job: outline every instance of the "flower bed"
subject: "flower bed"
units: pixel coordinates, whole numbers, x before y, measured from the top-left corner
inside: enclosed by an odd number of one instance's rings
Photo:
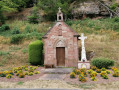
[[[107,83],[115,81],[119,81],[119,70],[115,67],[111,68],[113,69],[108,69],[108,70],[104,68],[99,69],[94,66],[92,71],[92,69],[87,70],[85,69],[74,69],[73,71],[75,74],[75,78],[71,79],[73,78],[70,78],[70,75],[67,75],[65,79],[65,81],[75,84],[84,83]],[[86,73],[86,75],[83,74]],[[85,76],[85,80],[84,78]],[[81,78],[83,79],[80,79]]]
[[[8,83],[8,81],[12,82],[25,81],[38,79],[39,77],[43,75],[43,73],[40,73],[40,70],[44,67],[34,66],[29,66],[25,65],[25,66],[18,67],[14,67],[12,70],[8,71],[6,71],[0,72],[0,81],[7,81]]]

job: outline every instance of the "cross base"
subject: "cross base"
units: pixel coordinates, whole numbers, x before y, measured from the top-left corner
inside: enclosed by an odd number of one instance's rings
[[[80,61],[78,61],[78,69],[84,68],[89,69],[90,69],[90,62],[88,61],[84,62]]]

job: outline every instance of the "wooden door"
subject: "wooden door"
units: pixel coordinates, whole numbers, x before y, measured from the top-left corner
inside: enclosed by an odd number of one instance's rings
[[[57,47],[56,50],[56,56],[57,62],[57,66],[65,66],[65,48],[63,47]]]

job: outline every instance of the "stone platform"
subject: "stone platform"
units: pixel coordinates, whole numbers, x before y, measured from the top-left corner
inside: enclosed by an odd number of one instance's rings
[[[46,69],[42,69],[41,72],[43,72],[45,74],[68,74],[73,71],[73,68],[50,68]]]

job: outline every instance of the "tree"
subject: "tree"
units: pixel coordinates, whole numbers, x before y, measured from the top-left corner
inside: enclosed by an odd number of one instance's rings
[[[71,0],[39,0],[39,3],[38,4],[41,9],[44,10],[44,16],[45,16],[47,20],[55,20],[56,18],[56,13],[58,12],[58,8],[61,7],[62,8],[62,12],[66,15],[64,16],[68,16],[69,15],[72,8],[70,8],[70,6]]]
[[[0,0],[0,23],[4,24],[5,22],[5,18],[3,14],[5,12],[9,12],[7,13],[11,12],[14,12],[22,10],[22,8],[27,7],[31,4],[33,4],[33,0]]]
[[[39,17],[38,12],[38,7],[36,5],[33,7],[32,14],[31,16],[28,16],[28,22],[31,23],[38,24],[39,22],[40,15]]]

